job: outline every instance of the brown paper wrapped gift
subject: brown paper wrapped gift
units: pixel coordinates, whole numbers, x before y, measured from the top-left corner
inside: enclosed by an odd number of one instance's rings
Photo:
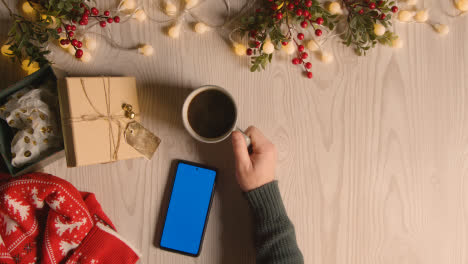
[[[134,121],[139,121],[139,109],[135,77],[73,77],[60,80],[58,85],[66,159],[69,167],[111,162],[121,160],[142,157],[142,155],[124,141],[124,133],[127,123]],[[132,105],[133,111],[136,115],[133,120],[126,117],[122,107],[125,103]]]

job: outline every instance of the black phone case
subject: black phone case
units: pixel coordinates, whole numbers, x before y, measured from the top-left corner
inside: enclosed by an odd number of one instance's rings
[[[164,250],[189,256],[195,257],[199,256],[202,249],[206,227],[208,222],[215,190],[217,182],[218,175],[218,171],[216,168],[209,166],[197,163],[184,160],[177,160],[176,167],[172,181],[171,185],[171,192],[169,196],[171,198],[177,172],[178,164],[182,163],[198,167],[212,170],[216,172],[215,180],[214,181],[213,190],[211,194],[207,213],[205,223],[203,229],[199,250],[198,250],[197,254],[193,254],[165,247],[161,245],[162,236],[166,222],[167,213],[170,203],[170,198],[166,208],[166,213],[164,217],[164,224],[161,232],[161,236],[159,240],[159,247]]]

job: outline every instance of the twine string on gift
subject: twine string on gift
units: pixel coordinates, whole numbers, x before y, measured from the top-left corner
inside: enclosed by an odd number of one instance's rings
[[[112,161],[118,160],[118,153],[120,146],[121,140],[122,128],[121,119],[125,119],[127,118],[124,114],[119,114],[111,113],[110,80],[107,76],[107,86],[105,80],[106,79],[102,78],[105,97],[106,109],[106,114],[99,111],[89,96],[86,90],[84,80],[80,79],[82,89],[86,99],[88,103],[91,107],[95,113],[91,115],[82,115],[79,117],[72,117],[67,120],[70,122],[86,122],[90,121],[103,120],[107,121],[109,129],[108,128],[109,136],[109,150],[111,162]],[[115,123],[117,126],[117,138],[115,138],[112,123]]]

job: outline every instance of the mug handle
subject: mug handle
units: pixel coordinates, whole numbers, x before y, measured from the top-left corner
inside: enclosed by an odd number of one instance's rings
[[[250,149],[251,147],[251,139],[243,130],[238,127],[236,127],[236,130],[240,132],[243,136],[245,140],[247,147],[248,148]]]

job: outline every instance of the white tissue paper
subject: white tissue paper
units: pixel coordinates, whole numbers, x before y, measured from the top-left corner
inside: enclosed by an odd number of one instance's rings
[[[17,131],[11,143],[12,163],[13,167],[21,167],[28,163],[34,162],[49,154],[47,151],[59,147],[63,142],[60,129],[54,107],[57,105],[57,96],[50,91],[50,87],[55,87],[55,82],[51,81],[43,84],[36,88],[29,86],[11,95],[7,103],[0,107],[0,118],[4,119],[9,125]]]

